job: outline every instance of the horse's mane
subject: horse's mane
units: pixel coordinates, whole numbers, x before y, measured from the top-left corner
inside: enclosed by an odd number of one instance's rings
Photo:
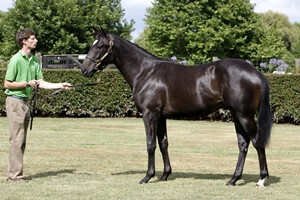
[[[116,35],[110,33],[110,35],[111,35],[115,38],[126,43],[131,47],[135,49],[135,50],[148,57],[159,61],[173,63],[173,64],[182,65],[182,64],[171,61],[170,59],[162,58],[156,56],[151,53],[138,45],[130,41]],[[208,63],[204,63],[198,64],[191,66],[186,66],[189,67],[204,67],[213,65],[217,63],[219,61],[214,61],[216,62]]]
[[[148,51],[136,44],[130,41],[120,37],[113,34],[110,34],[114,36],[113,37],[125,42],[129,45],[136,49],[136,50],[144,55],[146,55],[158,60],[165,61],[170,61],[170,60],[162,58],[160,58],[154,55]]]
[[[132,42],[121,37],[117,36],[113,34],[111,34],[113,37],[125,42],[130,46],[132,47],[139,52],[144,55],[150,57],[154,58],[156,60],[160,61],[169,62],[175,64],[182,65],[182,64],[171,61],[170,59],[162,58],[156,56],[146,50],[138,45]],[[216,61],[211,63],[207,63],[197,64],[189,67],[202,67],[211,66],[213,64],[217,64],[215,63],[219,61]]]

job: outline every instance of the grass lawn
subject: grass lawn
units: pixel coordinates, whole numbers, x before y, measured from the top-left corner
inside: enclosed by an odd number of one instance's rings
[[[64,118],[35,118],[32,131],[28,131],[25,159],[24,174],[26,178],[30,179],[29,183],[14,183],[6,181],[6,174],[8,159],[8,141],[9,137],[6,118],[0,118],[0,199],[181,199],[254,199],[300,199],[300,126],[288,125],[274,125],[270,144],[266,151],[270,176],[263,189],[256,188],[255,185],[259,178],[259,169],[256,151],[251,144],[246,161],[243,179],[237,182],[237,187],[224,186],[234,173],[238,152],[237,141],[233,123],[194,121],[182,121],[168,120],[169,152],[173,173],[167,182],[158,182],[163,170],[162,158],[158,147],[156,151],[156,176],[144,185],[137,184],[145,175],[147,167],[147,156],[145,131],[142,119],[82,118],[78,119]]]

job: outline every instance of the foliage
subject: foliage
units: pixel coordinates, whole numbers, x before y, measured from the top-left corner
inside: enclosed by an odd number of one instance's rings
[[[288,18],[287,16],[283,14],[270,11],[267,11],[269,12],[259,14],[261,19],[263,28],[268,31],[272,31],[272,29],[277,28],[279,36],[281,37],[287,50],[291,51],[291,45],[296,41],[298,36],[300,33],[300,29],[296,26],[290,23]]]
[[[289,123],[300,124],[300,85],[299,87],[300,79],[300,75],[266,75],[269,81],[270,87],[270,92],[271,100],[270,98],[271,108],[272,112],[274,121],[278,123]]]
[[[281,39],[271,33],[267,36],[261,28],[261,23],[258,15],[254,13],[253,6],[248,0],[232,0],[210,1],[204,0],[198,1],[180,0],[182,1],[168,0],[154,0],[152,8],[147,9],[146,23],[149,25],[145,32],[145,38],[144,47],[156,55],[169,58],[175,54],[181,60],[193,61],[195,63],[201,63],[211,61],[212,57],[216,56],[220,58],[232,57],[237,58],[247,58],[260,55],[263,50],[268,53],[268,58],[281,56],[284,50],[284,46]],[[276,42],[272,44],[270,41],[274,41],[274,37]],[[262,57],[266,57],[266,53],[263,54]]]
[[[298,23],[292,24],[289,21],[287,16],[283,14],[279,13],[275,13],[271,11],[267,11],[269,12],[259,14],[262,22],[262,27],[266,35],[266,36],[270,35],[267,40],[265,44],[261,44],[261,47],[257,53],[255,57],[260,57],[261,55],[267,58],[271,58],[269,52],[268,46],[272,45],[278,49],[270,49],[273,51],[278,53],[272,57],[276,57],[284,60],[288,63],[293,67],[292,63],[294,63],[294,59],[300,57],[299,48],[300,50],[300,27]]]
[[[47,99],[42,98],[54,91],[40,90],[40,95],[38,103],[38,115],[45,117],[47,116],[56,117],[127,117],[140,116],[140,114],[136,109],[134,104],[130,87],[122,76],[119,71],[109,70],[101,73],[101,81],[97,86],[77,88],[73,90],[60,93]],[[275,75],[269,74],[267,77],[270,83],[271,97],[271,109],[276,123],[285,123],[300,124],[300,90],[299,85],[300,79],[300,75]],[[66,81],[74,84],[87,83],[93,83],[97,81],[97,76],[90,79],[84,78],[78,70],[43,70],[45,80],[52,82],[61,82]],[[216,120],[231,121],[232,117],[228,110],[220,110],[206,117],[196,119]],[[5,100],[6,96],[3,91],[0,95],[0,115],[5,117]],[[1,78],[0,84],[3,85],[3,81],[5,74],[5,70],[0,70]]]
[[[267,30],[263,29],[261,33],[259,34],[261,38],[265,38],[262,40],[257,40],[259,41],[250,45],[249,49],[253,50],[250,54],[251,59],[252,58],[261,59],[280,58],[282,59],[283,57],[287,52],[285,48],[284,43],[278,33],[278,29],[273,27]]]
[[[66,91],[58,94],[47,99],[42,98],[53,92],[49,90],[39,90],[38,113],[39,116],[49,116],[56,117],[60,116],[77,117],[84,117],[88,116],[95,117],[115,117],[136,116],[136,110],[131,95],[130,89],[126,82],[122,77],[120,73],[115,71],[107,71],[101,75],[101,81],[98,85],[89,87],[79,87],[70,91]],[[90,79],[84,78],[79,70],[43,70],[44,79],[53,82],[69,82],[73,84],[94,83],[97,81],[97,76]],[[6,96],[3,91],[0,95],[1,102],[0,107],[3,116],[5,113],[5,100]],[[3,78],[0,82],[2,86],[5,74],[5,70],[1,70],[1,75]]]
[[[296,37],[294,42],[292,42],[291,49],[292,54],[296,57],[294,58],[300,58],[300,23],[296,23],[295,26],[297,27],[298,33]]]
[[[3,39],[3,34],[4,28],[3,30],[4,16],[5,16],[4,12],[0,11],[0,43],[3,42],[4,37]]]
[[[2,69],[3,67],[3,69],[7,67],[7,62],[6,62],[2,60],[0,60],[0,69]]]
[[[94,33],[92,26],[98,27],[101,26],[114,34],[119,35],[127,39],[131,39],[130,32],[133,31],[133,19],[129,24],[124,18],[124,11],[121,6],[120,0],[66,0],[62,1],[50,0],[16,0],[14,7],[7,12],[0,16],[0,25],[1,23],[0,34],[5,39],[0,39],[0,54],[3,59],[9,59],[18,49],[15,39],[15,35],[20,29],[29,27],[34,30],[39,41],[36,51],[45,54],[66,54],[87,52],[93,39]]]

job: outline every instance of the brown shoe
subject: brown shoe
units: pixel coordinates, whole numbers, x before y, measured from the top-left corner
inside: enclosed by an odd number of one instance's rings
[[[7,181],[12,182],[21,182],[26,183],[29,181],[22,178],[10,179],[12,178],[7,178]]]

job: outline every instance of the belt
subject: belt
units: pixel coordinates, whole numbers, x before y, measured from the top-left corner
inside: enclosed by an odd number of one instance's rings
[[[28,100],[27,98],[24,98],[16,96],[8,96],[10,97],[21,100],[25,102],[29,101]]]

